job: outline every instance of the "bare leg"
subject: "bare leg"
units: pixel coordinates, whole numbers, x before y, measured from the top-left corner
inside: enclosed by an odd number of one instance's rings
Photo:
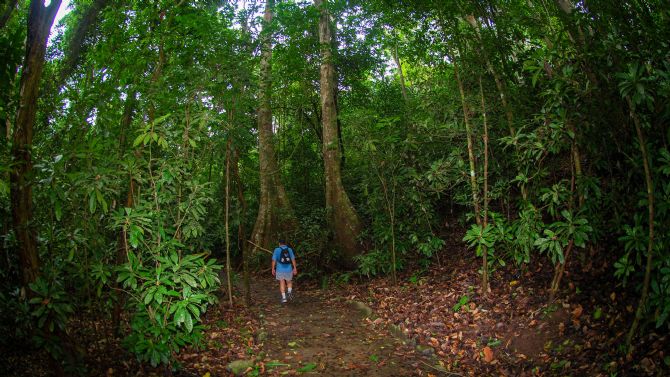
[[[287,287],[290,289],[292,289],[292,279],[291,281],[287,281]]]
[[[285,284],[286,286],[286,283],[284,279],[281,279],[280,282],[280,291],[283,295],[285,293],[286,289]],[[289,287],[291,286],[289,281]]]

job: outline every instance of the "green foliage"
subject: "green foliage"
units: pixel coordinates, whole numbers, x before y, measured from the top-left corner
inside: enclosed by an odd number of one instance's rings
[[[670,261],[666,258],[662,258],[660,262],[655,267],[658,272],[653,277],[651,284],[651,289],[649,307],[653,309],[653,316],[656,328],[660,328],[664,325],[667,325],[670,321],[668,321],[670,314]]]
[[[63,289],[62,285],[57,282],[48,282],[42,278],[38,278],[35,283],[29,285],[35,296],[28,301],[32,308],[31,315],[36,318],[37,327],[47,333],[52,333],[57,329],[61,331],[65,330],[68,318],[73,312],[71,305],[66,301],[67,295]]]
[[[370,278],[382,274],[387,275],[392,271],[393,265],[391,259],[391,254],[387,251],[377,250],[373,250],[355,257],[355,261],[357,262],[358,266],[357,270],[360,275]],[[401,261],[397,260],[396,270],[401,270],[403,266]]]
[[[477,256],[480,257],[483,255],[484,250],[489,249],[494,247],[495,241],[495,235],[490,226],[483,227],[477,224],[472,224],[471,228],[467,231],[465,237],[464,235],[463,241],[467,242],[469,247],[474,248]]]
[[[670,165],[670,130],[670,83],[668,2],[616,2],[596,0],[577,5],[568,16],[558,6],[493,1],[486,7],[454,2],[329,3],[333,21],[338,24],[333,58],[337,68],[337,103],[342,143],[325,146],[342,149],[342,183],[365,225],[357,271],[337,274],[343,282],[354,274],[369,277],[391,273],[393,252],[399,269],[416,264],[425,269],[446,246],[443,234],[461,231],[458,224],[468,224],[464,240],[480,256],[485,248],[494,263],[525,268],[544,254],[555,263],[563,263],[567,246],[604,248],[597,256],[614,267],[614,275],[626,288],[640,290],[644,279],[649,239],[648,201],[643,166],[631,112],[639,118],[648,152],[655,200],[654,241],[646,315],[660,327],[669,323]],[[0,251],[9,258],[1,268],[4,328],[23,336],[35,328],[57,349],[56,332],[66,328],[71,307],[106,315],[117,301],[113,283],[122,282],[131,302],[132,332],[125,343],[145,362],[170,364],[179,347],[200,341],[199,317],[212,301],[217,264],[202,254],[207,249],[217,256],[224,249],[225,151],[229,140],[238,158],[230,199],[233,260],[237,266],[245,239],[232,228],[251,229],[259,206],[259,160],[256,123],[259,19],[253,17],[256,4],[243,11],[232,3],[170,2],[127,2],[105,8],[82,43],[82,55],[58,88],[44,80],[31,148],[33,172],[27,177],[35,205],[30,227],[37,233],[43,280],[35,283],[40,303],[19,300],[20,273],[12,221],[9,175],[15,166],[6,127],[13,124],[20,95],[21,62],[25,54],[26,8],[24,3],[0,31]],[[273,132],[278,171],[301,225],[294,238],[307,276],[320,277],[336,260],[324,205],[318,42],[316,9],[310,3],[278,2],[273,26]],[[473,207],[463,107],[454,76],[454,63],[459,66],[472,133],[477,185],[483,187],[483,118],[478,90],[481,79],[489,132],[489,226],[471,226]],[[44,77],[57,78],[68,61],[68,39],[78,28],[78,17],[66,17],[50,43]],[[72,15],[81,15],[90,2],[75,2]],[[477,31],[461,18],[467,13],[482,25]],[[404,74],[402,82],[393,55],[396,51]],[[259,254],[251,258],[266,266],[267,256]]]
[[[0,343],[4,346],[13,346],[20,345],[22,341],[28,340],[33,332],[34,318],[32,315],[33,306],[31,306],[25,298],[21,297],[19,288],[6,294],[0,292],[0,329],[5,336],[0,339]]]
[[[562,210],[561,214],[566,221],[557,221],[549,224],[543,233],[545,237],[538,237],[534,243],[540,251],[548,254],[554,264],[564,263],[564,251],[570,241],[577,247],[584,248],[593,229],[588,224],[588,220],[578,215],[574,216],[566,210]]]
[[[444,240],[432,235],[428,236],[424,242],[420,242],[418,238],[414,233],[410,237],[411,241],[418,246],[416,246],[421,255],[427,258],[431,257],[441,250],[446,244]]]
[[[458,302],[452,308],[454,312],[458,312],[461,308],[468,308],[469,298],[470,297],[466,295],[462,295],[464,296],[461,296]]]
[[[133,291],[134,311],[131,322],[132,333],[124,340],[125,346],[137,356],[139,360],[149,362],[153,366],[160,364],[172,364],[174,354],[187,345],[199,345],[202,339],[201,315],[206,311],[208,306],[216,302],[216,291],[220,284],[217,271],[222,268],[212,259],[207,260],[204,254],[181,255],[183,246],[175,242],[162,246],[160,254],[145,261],[138,257],[131,251],[128,255],[128,262],[119,268],[118,280],[124,287]]]
[[[39,277],[30,287],[35,295],[27,302],[30,306],[30,314],[33,318],[36,324],[36,332],[34,336],[34,340],[37,345],[43,347],[57,360],[63,359],[66,355],[59,338],[59,334],[64,334],[70,316],[75,312],[60,281],[56,280],[52,281]]]

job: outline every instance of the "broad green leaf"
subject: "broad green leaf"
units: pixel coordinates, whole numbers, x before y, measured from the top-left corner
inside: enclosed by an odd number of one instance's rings
[[[89,195],[89,210],[91,214],[95,213],[97,206],[97,201],[95,195]]]
[[[141,134],[137,136],[133,143],[133,147],[136,147],[143,142],[143,141],[146,136],[146,134],[142,133]]]
[[[189,333],[191,333],[193,329],[193,319],[189,313],[185,311],[184,323],[187,331]]]
[[[309,363],[298,369],[297,370],[298,372],[302,372],[303,373],[312,371],[316,369],[317,368],[317,364],[315,363]]]

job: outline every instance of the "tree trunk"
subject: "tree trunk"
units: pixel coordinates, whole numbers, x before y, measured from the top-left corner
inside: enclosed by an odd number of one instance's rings
[[[346,163],[345,153],[342,135],[342,128],[340,119],[337,116],[337,123],[336,121],[337,129],[337,137],[339,149],[340,157],[340,170],[345,169],[345,161]],[[336,114],[339,110],[338,101],[338,96],[337,83],[333,84],[334,92],[334,102]]]
[[[397,266],[396,249],[395,224],[395,210],[396,188],[395,166],[391,164],[390,172],[392,177],[392,192],[390,197],[389,192],[388,183],[382,172],[383,166],[377,161],[375,164],[375,172],[380,182],[384,196],[386,210],[389,216],[391,231],[391,242],[392,276],[393,285],[397,285],[397,271],[396,264]]]
[[[409,102],[408,101],[408,98],[405,81],[403,72],[402,67],[398,53],[398,49],[397,42],[396,42],[393,49],[393,57],[396,65],[398,69],[399,78],[400,82],[402,96],[405,103]]]
[[[245,304],[250,307],[251,304],[250,274],[248,262],[249,257],[248,252],[249,251],[246,240],[246,235],[245,222],[247,210],[247,204],[244,195],[244,187],[239,172],[238,164],[239,162],[239,151],[235,150],[233,154],[234,158],[231,162],[231,173],[235,181],[237,189],[237,196],[239,204],[242,207],[239,213],[238,226],[238,251],[242,255],[243,269],[243,279],[245,299]]]
[[[483,176],[484,180],[483,185],[483,228],[488,227],[488,206],[489,202],[488,197],[488,138],[489,140],[486,106],[482,83],[480,75],[479,82],[481,103],[484,133],[483,137],[484,147],[484,159]],[[482,287],[483,295],[485,296],[489,293],[488,268],[488,254],[486,249],[485,249],[482,256]]]
[[[56,89],[62,87],[63,83],[72,72],[76,66],[83,51],[84,43],[84,38],[88,35],[89,30],[93,29],[96,20],[101,11],[107,4],[108,0],[94,0],[88,8],[86,9],[77,25],[77,26],[67,44],[64,61],[59,76]]]
[[[653,184],[646,144],[639,119],[630,98],[626,96],[626,101],[628,105],[630,113],[634,123],[639,144],[644,167],[648,206],[648,239],[647,256],[643,288],[633,322],[626,338],[626,344],[627,352],[631,353],[631,344],[637,328],[641,319],[648,295],[650,283],[651,271],[653,263],[654,237],[654,195]]]
[[[563,263],[560,263],[556,266],[554,276],[550,287],[550,291],[549,302],[553,301],[560,286],[561,281],[563,276],[566,264],[567,264],[571,254],[571,252],[574,246],[574,241],[575,240],[571,239],[568,244],[566,250]]]
[[[329,13],[322,0],[313,0],[320,13],[319,32],[321,56],[320,79],[320,90],[322,113],[323,154],[325,173],[325,185],[326,206],[329,211],[329,221],[334,232],[335,242],[344,257],[346,265],[353,266],[353,257],[361,253],[358,241],[360,231],[360,220],[349,199],[341,181],[340,153],[337,129],[337,114],[333,94],[335,78],[335,72],[331,47],[332,38]]]
[[[119,140],[119,159],[121,160],[126,148],[126,136],[132,121],[133,113],[136,101],[135,97],[136,93],[132,89],[128,94],[124,106],[124,110],[121,122],[121,134]],[[121,335],[121,315],[125,302],[125,294],[120,290],[119,282],[114,282],[116,300],[112,314],[112,323],[114,327],[114,331],[117,335]],[[129,249],[127,239],[127,224],[125,224],[119,233],[119,245],[117,246],[116,265],[120,265],[126,262]],[[135,186],[135,182],[131,174],[129,174],[128,181],[128,190],[125,200],[125,208],[131,208],[134,206]],[[121,197],[119,202],[122,202]]]
[[[481,221],[478,192],[479,192],[476,176],[476,166],[474,154],[474,150],[472,136],[472,130],[470,122],[470,116],[464,92],[464,88],[459,74],[458,65],[454,63],[454,72],[460,94],[464,117],[464,121],[466,130],[467,143],[468,153],[470,172],[469,172],[472,196],[476,223],[481,226]]]
[[[48,35],[61,1],[57,0],[52,1],[48,7],[42,6],[43,2],[34,0],[30,4],[28,19],[28,29],[26,45],[26,52],[20,84],[20,97],[13,136],[12,155],[15,166],[10,175],[10,182],[12,217],[18,245],[22,284],[26,286],[35,281],[39,273],[40,265],[35,231],[31,223],[33,214],[31,178],[32,172],[32,158],[31,153],[33,134],[33,128],[36,117],[40,82],[45,61],[44,60]]]
[[[231,148],[231,140],[229,137],[226,146],[226,160],[225,183],[225,231],[226,253],[226,272],[228,293],[229,307],[233,308],[232,287],[232,275],[231,262],[230,247],[229,224],[230,193],[230,170]]]
[[[581,163],[582,158],[578,143],[577,142],[577,131],[575,126],[569,121],[568,126],[574,136],[572,144],[572,155],[574,162],[574,168],[576,183],[576,188],[578,192],[578,209],[582,208],[585,200],[584,196],[584,192],[581,188],[580,185],[582,182],[583,171]]]
[[[509,131],[511,136],[514,137],[516,133],[514,125],[514,119],[513,112],[508,100],[506,85],[494,67],[484,45],[480,32],[480,25],[473,15],[469,15],[465,18],[475,30],[480,47],[479,49],[484,57],[487,69],[493,77],[504,109]]]
[[[0,30],[3,29],[8,22],[11,18],[11,17],[16,10],[18,0],[10,0],[4,7],[3,5],[2,14],[0,17]]]
[[[254,243],[268,249],[280,238],[285,238],[288,232],[295,228],[295,219],[283,185],[280,178],[281,176],[276,159],[273,143],[273,135],[271,101],[271,87],[272,83],[271,72],[271,36],[270,26],[272,21],[274,0],[269,0],[266,4],[264,16],[264,27],[261,35],[262,43],[262,52],[260,66],[260,78],[258,120],[260,172],[260,202],[258,214],[251,238]]]
[[[479,189],[476,176],[476,165],[474,153],[473,138],[472,128],[470,122],[470,115],[465,96],[463,84],[459,74],[458,65],[454,62],[454,73],[459,90],[464,116],[464,120],[466,131],[469,164],[470,170],[470,180],[472,195],[472,199],[474,210],[476,224],[483,228],[486,225],[482,223],[481,214],[479,203]],[[483,265],[486,270],[482,272],[481,290],[483,296],[487,295],[489,289],[488,284],[488,268],[487,255],[488,251],[486,246],[482,246]]]

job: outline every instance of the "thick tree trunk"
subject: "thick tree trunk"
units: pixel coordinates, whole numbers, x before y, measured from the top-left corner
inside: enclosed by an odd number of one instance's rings
[[[351,203],[343,186],[341,178],[339,141],[337,129],[337,113],[333,96],[335,72],[331,47],[332,38],[329,13],[322,0],[315,0],[314,4],[320,10],[319,35],[321,48],[320,91],[322,112],[323,154],[325,173],[325,181],[326,206],[329,210],[330,222],[335,238],[335,242],[339,247],[342,254],[345,258],[347,264],[353,265],[353,257],[360,253],[358,239],[360,232],[360,221]]]
[[[280,178],[281,176],[276,159],[273,143],[273,135],[271,101],[271,58],[272,54],[270,25],[272,21],[272,15],[274,1],[270,0],[266,4],[264,16],[264,27],[262,33],[262,53],[260,67],[260,81],[259,96],[260,102],[258,114],[259,149],[260,171],[260,202],[258,214],[251,238],[254,243],[268,249],[277,242],[277,238],[286,238],[288,234],[295,226],[295,221],[291,207],[283,185]]]
[[[40,264],[38,254],[36,236],[32,223],[33,214],[31,178],[32,172],[32,158],[31,153],[33,134],[33,128],[36,117],[40,81],[45,61],[44,60],[48,35],[61,1],[57,0],[52,1],[48,7],[44,7],[42,1],[33,0],[30,4],[28,19],[28,31],[26,45],[26,52],[20,84],[20,96],[13,136],[12,155],[15,166],[10,175],[12,217],[18,245],[22,284],[26,286],[35,281],[39,273]]]
[[[346,169],[345,168],[346,159],[342,135],[342,128],[340,120],[338,116],[336,124],[337,126],[337,135],[338,143],[340,151],[339,150],[340,156],[340,170]],[[334,97],[335,110],[337,114],[339,111],[338,100],[338,96],[337,83],[333,84],[334,93]]]

